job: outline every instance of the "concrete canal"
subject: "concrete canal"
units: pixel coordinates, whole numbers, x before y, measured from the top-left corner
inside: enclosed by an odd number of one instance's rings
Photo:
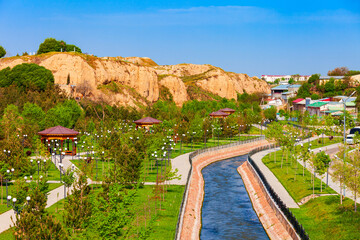
[[[242,162],[246,160],[247,155],[237,157],[213,163],[203,169],[202,172],[205,181],[204,198],[202,209],[202,227],[200,235],[200,239],[204,240],[233,239],[243,239],[247,240],[254,239],[258,240],[263,239],[269,239],[254,210],[243,182],[237,171]]]

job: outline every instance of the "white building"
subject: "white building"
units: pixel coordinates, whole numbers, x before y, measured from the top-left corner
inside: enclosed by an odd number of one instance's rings
[[[262,74],[261,79],[263,79],[267,82],[272,83],[277,79],[279,79],[279,80],[282,84],[286,84],[292,77],[292,75],[263,75]],[[294,75],[293,77],[295,81],[306,81],[311,76],[309,75]]]

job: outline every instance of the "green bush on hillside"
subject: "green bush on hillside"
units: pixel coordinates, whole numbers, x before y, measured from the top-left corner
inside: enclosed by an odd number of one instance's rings
[[[81,49],[78,47],[74,45],[70,44],[66,44],[66,42],[61,40],[59,41],[53,38],[48,38],[42,43],[41,43],[37,52],[37,54],[39,54],[51,52],[73,52],[75,49],[75,52],[82,53]]]
[[[0,44],[0,58],[4,57],[6,55],[6,51]]]
[[[44,91],[48,83],[54,83],[54,77],[51,71],[43,67],[33,63],[29,64],[28,63],[24,63],[16,66],[12,69],[6,68],[0,71],[0,87],[6,87],[14,84],[18,87],[24,90],[33,90]]]

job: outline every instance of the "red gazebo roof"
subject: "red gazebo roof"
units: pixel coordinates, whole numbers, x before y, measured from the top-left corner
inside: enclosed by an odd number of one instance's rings
[[[212,116],[228,116],[229,114],[230,113],[226,113],[219,110],[220,111],[213,112],[208,115]]]
[[[230,108],[223,108],[225,109],[221,109],[218,111],[227,112],[233,112],[231,113],[235,112],[235,110]]]
[[[162,121],[156,119],[151,117],[147,117],[134,121],[135,124],[144,124],[142,125],[148,124],[146,125],[158,124],[162,122]]]
[[[62,126],[54,126],[56,127],[49,128],[42,131],[38,132],[39,135],[77,135],[80,133],[76,131]]]

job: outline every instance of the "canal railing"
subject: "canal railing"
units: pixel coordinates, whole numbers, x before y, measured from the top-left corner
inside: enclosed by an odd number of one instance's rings
[[[277,194],[273,189],[268,182],[266,178],[255,162],[252,158],[252,156],[256,153],[273,148],[277,147],[276,146],[275,144],[270,144],[268,145],[256,148],[249,152],[248,157],[248,161],[255,171],[255,172],[258,176],[261,182],[271,199],[276,205],[276,206],[281,212],[286,218],[299,237],[304,240],[306,240],[310,239],[308,235],[305,231],[303,227]]]
[[[188,198],[190,181],[192,174],[192,166],[193,158],[203,153],[215,151],[240,145],[241,145],[262,140],[266,139],[264,135],[263,135],[258,136],[258,137],[240,141],[235,142],[228,144],[212,147],[208,147],[197,150],[191,153],[190,153],[189,157],[190,167],[186,183],[182,200],[179,213],[176,229],[175,236],[175,240],[179,240],[180,239],[183,222],[183,219],[185,212],[186,203]]]

